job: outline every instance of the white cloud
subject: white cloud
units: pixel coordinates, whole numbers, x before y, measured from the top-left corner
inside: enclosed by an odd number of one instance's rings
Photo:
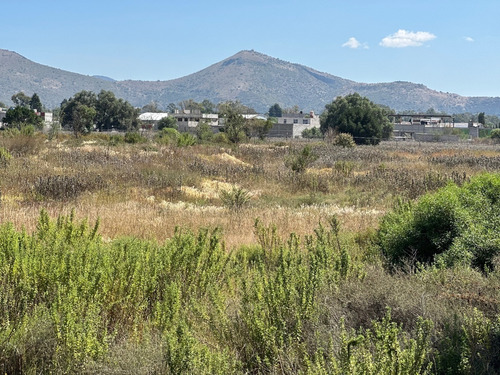
[[[356,49],[361,48],[368,49],[368,45],[366,43],[362,43],[358,41],[355,37],[352,37],[348,39],[348,41],[343,44],[342,47],[347,47],[352,49]]]
[[[418,31],[420,32],[412,32],[405,30],[401,29],[397,31],[397,32],[382,39],[380,45],[384,47],[396,48],[411,47],[422,46],[426,42],[434,39],[437,37],[433,34],[428,32]]]
[[[467,36],[469,37],[464,37],[464,40],[468,42],[474,42],[475,40],[471,37]]]

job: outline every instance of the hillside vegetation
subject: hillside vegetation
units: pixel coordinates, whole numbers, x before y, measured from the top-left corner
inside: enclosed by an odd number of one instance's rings
[[[427,144],[383,142],[378,146],[339,147],[322,141],[265,142],[233,145],[173,143],[157,138],[94,134],[77,139],[63,134],[29,134],[4,132],[0,137],[0,305],[0,371],[4,373],[199,374],[491,374],[500,373],[500,273],[497,236],[500,151],[494,144]],[[452,262],[419,253],[421,240],[396,246],[392,240],[405,237],[405,230],[419,233],[417,219],[421,215],[444,220],[444,213],[462,213],[454,237],[442,236],[457,245],[453,255],[469,249],[473,255],[489,255],[481,265],[467,255]],[[433,210],[428,207],[454,207],[454,210]],[[467,224],[474,223],[469,237]]]

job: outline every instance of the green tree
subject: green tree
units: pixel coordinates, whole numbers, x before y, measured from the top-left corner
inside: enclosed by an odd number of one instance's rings
[[[16,106],[29,107],[31,99],[30,97],[24,94],[24,92],[17,92],[19,93],[13,95],[11,98],[11,99],[14,103]]]
[[[486,123],[485,117],[485,113],[483,112],[482,112],[478,114],[478,122],[484,126]]]
[[[321,129],[324,133],[330,128],[339,133],[348,133],[352,135],[357,144],[378,144],[384,137],[389,135],[392,126],[381,108],[365,97],[361,97],[357,92],[343,97],[337,97],[332,103],[325,106],[325,110],[320,118]]]
[[[207,142],[212,140],[214,136],[214,134],[210,125],[203,121],[200,121],[197,127],[196,128],[196,135],[199,141],[202,142]]]
[[[245,129],[246,127],[246,133],[253,137],[257,137],[261,140],[264,140],[269,132],[273,126],[273,122],[270,118],[266,120],[262,119],[250,119],[246,120]]]
[[[38,112],[42,112],[43,110],[43,106],[39,97],[36,93],[34,93],[31,98],[29,104],[30,105],[30,109],[35,110]]]
[[[218,113],[222,113],[222,114],[226,113],[230,110],[232,110],[239,113],[240,114],[253,114],[258,113],[253,108],[245,105],[240,102],[241,101],[235,100],[237,101],[228,101],[222,102],[218,104]]]
[[[175,103],[169,103],[166,108],[169,113],[175,113],[175,112],[178,108]]]
[[[280,104],[276,103],[270,107],[268,112],[268,116],[271,117],[282,117],[282,108],[278,105]]]
[[[220,115],[224,121],[224,131],[231,142],[235,143],[239,143],[245,140],[247,136],[245,127],[246,123],[244,117],[235,108],[229,105],[223,107],[223,111]]]
[[[114,93],[110,91],[103,90],[98,94],[95,106],[96,112],[96,126],[101,131],[114,129],[131,131],[137,129],[139,124],[138,120],[139,110],[135,109],[130,103],[121,99],[117,99]]]
[[[90,132],[93,126],[93,122],[96,115],[96,110],[92,107],[79,103],[73,107],[72,120],[72,129],[76,138],[80,134],[84,134]]]
[[[73,129],[73,123],[74,125],[73,116],[76,113],[75,108],[79,105],[83,105],[95,109],[96,104],[97,100],[96,94],[90,91],[83,90],[77,93],[72,97],[68,100],[63,100],[60,107],[60,112],[59,119],[60,117],[61,126],[66,128]]]
[[[0,101],[0,108],[6,108],[7,107],[5,103]]]
[[[165,128],[172,128],[177,130],[178,128],[177,122],[176,118],[175,118],[171,116],[166,116],[168,117],[164,117],[158,121],[157,126],[158,130],[161,130]]]
[[[201,112],[207,114],[216,112],[215,111],[215,104],[210,101],[211,100],[205,99],[200,104],[201,108]]]
[[[157,113],[162,112],[158,105],[159,104],[155,101],[151,101],[150,103],[145,105],[141,108],[141,112],[143,113],[150,112]]]
[[[11,108],[7,111],[3,122],[9,125],[9,127],[15,127],[19,128],[19,129],[25,125],[32,125],[40,129],[42,128],[43,124],[43,120],[33,112],[33,111],[26,107],[17,105],[17,107]]]

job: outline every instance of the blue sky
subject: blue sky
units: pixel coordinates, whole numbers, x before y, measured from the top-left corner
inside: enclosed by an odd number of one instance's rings
[[[327,1],[267,0],[237,1],[165,0],[88,0],[84,1],[38,0],[0,0],[0,48],[15,51],[35,62],[87,75],[105,75],[115,79],[168,80],[191,74],[245,49],[252,49],[280,59],[304,65],[338,76],[360,82],[390,82],[400,80],[423,84],[435,90],[469,96],[500,96],[500,0],[416,0],[412,1],[376,0]]]

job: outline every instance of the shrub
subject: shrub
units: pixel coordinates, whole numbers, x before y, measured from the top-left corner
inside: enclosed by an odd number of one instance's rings
[[[139,143],[143,143],[147,142],[147,139],[137,132],[127,132],[126,134],[125,132],[124,141],[127,143],[134,144]]]
[[[227,208],[235,210],[239,210],[243,208],[243,207],[247,205],[251,197],[250,193],[242,188],[234,186],[231,190],[220,190],[218,194],[220,199]]]
[[[177,144],[177,141],[180,136],[180,134],[176,129],[170,128],[163,128],[159,133],[157,138],[157,142],[164,144]]]
[[[197,137],[200,142],[206,142],[211,141],[214,136],[211,126],[204,122],[200,122],[196,129],[196,135]]]
[[[401,265],[408,261],[430,263],[436,261],[438,265],[447,266],[462,263],[482,269],[493,267],[493,258],[500,253],[500,239],[497,232],[500,225],[500,174],[485,174],[476,177],[461,187],[451,184],[434,193],[423,196],[415,203],[401,203],[395,211],[386,215],[382,220],[378,234],[380,246],[391,264]]]
[[[219,132],[214,135],[212,139],[213,142],[223,144],[228,144],[230,143],[229,139],[226,134],[227,133],[221,132]]]
[[[498,141],[500,141],[500,129],[493,129],[490,134],[490,137],[495,140]]]
[[[311,146],[307,145],[302,150],[292,153],[285,161],[285,165],[289,167],[293,172],[298,173],[303,173],[308,166],[318,159],[319,156],[313,152]]]
[[[339,133],[333,140],[332,144],[337,146],[341,146],[344,148],[351,148],[356,146],[355,142],[351,134],[347,133]]]
[[[188,133],[181,133],[177,139],[177,146],[180,147],[194,146],[197,142],[197,140],[192,134]]]
[[[0,167],[4,167],[3,168],[7,167],[11,160],[12,156],[5,148],[1,147],[0,148]]]

